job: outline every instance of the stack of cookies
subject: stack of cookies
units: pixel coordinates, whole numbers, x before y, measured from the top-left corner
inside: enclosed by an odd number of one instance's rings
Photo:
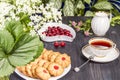
[[[62,54],[59,52],[55,52],[51,50],[44,49],[40,57],[35,60],[35,61],[30,63],[30,64],[25,65],[27,66],[23,66],[17,67],[18,70],[25,75],[30,77],[33,78],[37,78],[41,80],[48,80],[50,77],[55,76],[53,77],[61,75],[64,71],[64,69],[68,67],[71,63],[70,56],[69,57],[66,53]]]

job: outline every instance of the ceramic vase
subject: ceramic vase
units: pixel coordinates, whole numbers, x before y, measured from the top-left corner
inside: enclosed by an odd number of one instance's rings
[[[104,36],[109,29],[110,25],[110,22],[112,17],[111,14],[109,19],[108,17],[109,15],[107,13],[103,12],[96,12],[94,17],[93,18],[91,22],[91,27],[95,35],[100,36]]]

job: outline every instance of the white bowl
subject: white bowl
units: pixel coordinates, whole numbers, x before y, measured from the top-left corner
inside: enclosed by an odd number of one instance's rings
[[[46,24],[42,26],[42,27],[38,32],[38,33],[42,40],[47,42],[60,41],[65,41],[72,42],[76,36],[76,31],[75,33],[74,29],[69,26],[65,24],[59,23],[46,23]],[[42,32],[46,31],[50,25],[50,27],[55,26],[56,27],[57,26],[61,27],[61,28],[69,30],[73,37],[71,37],[63,35],[51,36],[50,37],[45,35],[46,34],[42,34]]]

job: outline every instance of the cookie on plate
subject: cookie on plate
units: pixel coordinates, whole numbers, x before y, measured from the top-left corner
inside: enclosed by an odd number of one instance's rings
[[[27,64],[25,67],[25,68],[27,75],[27,76],[32,77],[33,77],[31,70],[32,65],[31,64]]]
[[[62,66],[56,63],[50,63],[47,69],[48,69],[49,73],[53,76],[58,76],[62,74],[64,70]]]
[[[42,67],[43,66],[45,62],[49,62],[46,60],[40,59],[37,65],[41,66]]]
[[[55,58],[59,55],[61,54],[58,52],[54,52],[50,55],[49,56],[48,60],[51,62],[54,62]]]
[[[42,59],[43,58],[43,54],[47,51],[48,51],[48,50],[44,48],[41,54],[38,58],[38,59]]]
[[[65,54],[62,54],[56,57],[55,62],[59,64],[64,68],[68,67],[70,64],[71,63],[70,56],[68,56],[68,55],[64,53]]]
[[[46,68],[46,70],[51,62],[48,61],[44,63],[42,67]]]
[[[35,70],[36,74],[39,78],[43,80],[47,80],[51,77],[47,69],[44,68],[40,66],[37,66]]]
[[[32,74],[34,78],[39,78],[36,74],[35,70],[37,66],[38,65],[32,65],[31,70]]]
[[[27,73],[25,69],[25,66],[20,66],[16,68],[22,73],[27,76]]]
[[[45,51],[42,55],[42,59],[48,60],[48,55],[52,53],[50,52],[54,52],[52,50],[49,50]]]

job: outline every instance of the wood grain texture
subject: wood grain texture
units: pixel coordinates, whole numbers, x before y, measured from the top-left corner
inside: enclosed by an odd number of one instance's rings
[[[72,43],[68,42],[65,42],[68,44],[64,47],[66,48],[54,48],[53,43],[49,43],[45,42],[44,41],[45,47],[46,48],[50,50],[51,49],[55,51],[59,51],[63,53],[65,52],[66,53],[71,56],[72,63],[72,67],[70,71],[67,75],[60,79],[58,80],[120,80],[120,56],[115,60],[111,62],[107,63],[100,63],[92,62],[92,61],[90,62],[85,66],[77,73],[73,71],[73,68],[80,65],[86,61],[87,60],[82,54],[81,49],[84,45],[88,44],[88,40],[93,37],[95,37],[95,35],[93,35],[89,37],[85,37],[81,31],[76,33],[78,34],[77,35],[75,39]],[[102,36],[108,38],[112,40],[117,44],[117,47],[120,51],[120,25],[117,26],[113,28],[112,26],[109,30],[105,36]],[[63,23],[68,24],[70,20],[74,21],[72,20],[78,21],[87,19],[84,17],[63,17]],[[24,80],[15,73],[13,73],[12,75],[11,73],[10,80]]]

